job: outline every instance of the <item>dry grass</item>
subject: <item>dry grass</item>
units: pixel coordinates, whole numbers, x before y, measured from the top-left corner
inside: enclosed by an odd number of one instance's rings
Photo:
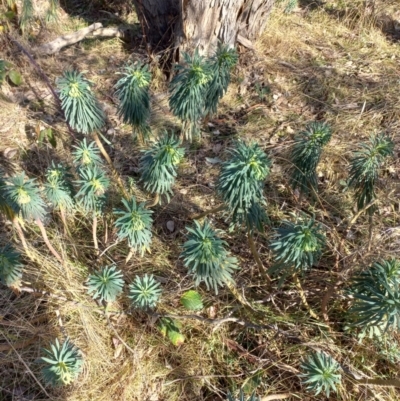
[[[85,292],[84,283],[89,273],[101,265],[117,263],[129,283],[136,274],[154,273],[162,283],[164,293],[160,313],[185,313],[179,302],[179,295],[194,285],[177,257],[192,213],[218,205],[212,185],[218,172],[218,166],[206,164],[205,157],[224,157],[224,150],[234,137],[255,139],[270,153],[274,166],[267,186],[268,212],[273,226],[299,209],[315,213],[317,220],[327,228],[328,246],[319,266],[301,280],[309,303],[319,316],[321,300],[328,287],[345,271],[344,279],[377,258],[398,255],[398,161],[394,160],[380,187],[380,214],[375,218],[372,242],[368,250],[368,221],[361,216],[342,248],[343,221],[354,214],[351,192],[344,192],[340,180],[346,179],[349,158],[358,143],[374,132],[387,131],[398,142],[400,103],[398,94],[400,46],[390,35],[388,16],[392,15],[396,1],[376,2],[376,10],[364,10],[362,1],[338,1],[315,7],[318,2],[301,1],[299,10],[287,15],[276,9],[265,33],[256,44],[256,52],[243,54],[232,85],[222,102],[219,116],[210,122],[214,125],[201,143],[187,147],[187,158],[182,165],[172,202],[154,209],[155,228],[152,252],[143,258],[135,257],[125,266],[123,262],[129,250],[124,242],[111,247],[97,261],[92,248],[90,220],[81,215],[70,216],[71,236],[63,236],[57,215],[48,225],[50,239],[68,260],[65,267],[58,265],[49,255],[35,227],[27,224],[27,234],[34,260],[25,259],[26,271],[24,283],[52,293],[52,297],[15,294],[4,288],[0,288],[0,400],[133,400],[165,401],[222,400],[227,389],[256,387],[259,394],[289,393],[292,400],[322,400],[304,392],[297,375],[301,359],[311,350],[320,349],[328,351],[342,364],[371,378],[397,376],[397,365],[384,357],[378,345],[369,340],[359,343],[343,330],[343,314],[348,305],[339,290],[329,304],[330,326],[312,319],[301,304],[298,291],[290,281],[280,288],[267,289],[260,279],[242,232],[225,234],[232,251],[240,260],[242,269],[235,275],[241,298],[224,288],[217,297],[201,288],[207,307],[201,315],[210,318],[233,315],[252,322],[275,325],[282,331],[249,329],[233,323],[214,326],[191,319],[183,320],[184,344],[176,348],[159,333],[154,319],[138,313],[111,317],[112,326],[133,351],[123,346],[97,305]],[[25,81],[21,88],[7,88],[7,94],[18,103],[0,105],[1,150],[10,147],[20,149],[13,160],[33,177],[42,179],[44,170],[53,158],[71,163],[70,138],[43,82],[29,63],[10,45],[4,55],[23,73]],[[109,118],[107,138],[112,142],[111,153],[118,171],[137,180],[139,149],[130,136],[130,128],[122,125],[116,116],[112,88],[117,78],[115,72],[130,59],[142,58],[144,54],[127,52],[124,42],[114,39],[85,41],[54,56],[41,59],[40,63],[52,82],[65,68],[78,67],[92,80]],[[288,187],[285,172],[293,134],[315,119],[323,119],[331,125],[334,134],[320,164],[320,199],[316,206],[303,201],[299,204]],[[67,388],[57,390],[40,387],[40,350],[56,337],[62,338],[64,330],[85,355],[84,371],[77,382]],[[359,386],[347,377],[339,394],[329,400],[398,400],[400,394],[395,388]],[[99,222],[99,249],[104,250],[117,240],[112,228],[112,210],[119,202],[119,195],[112,192],[104,221]],[[91,22],[87,12],[78,17],[62,13],[62,24],[51,26],[50,32],[35,37],[38,42],[51,39],[65,30],[77,29]],[[154,92],[153,125],[157,130],[178,125],[169,113],[165,96]],[[44,126],[51,125],[59,135],[57,149],[35,143],[31,134],[38,123]],[[258,249],[265,265],[270,263],[267,233],[257,237]],[[159,72],[153,91],[160,92],[166,89]],[[18,240],[11,231],[3,230],[0,241]],[[128,300],[123,297],[112,310],[128,308]],[[228,228],[223,219],[215,217],[212,222],[219,228]],[[147,199],[137,184],[132,192],[141,200]],[[264,99],[257,94],[256,83],[267,88]],[[175,231],[171,234],[165,226],[168,220],[175,221]],[[243,297],[251,307],[245,307],[239,302]],[[398,337],[391,342],[398,347]],[[61,315],[63,331],[57,314]]]

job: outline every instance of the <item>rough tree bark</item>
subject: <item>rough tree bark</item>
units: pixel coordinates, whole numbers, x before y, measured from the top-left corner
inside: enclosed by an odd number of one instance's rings
[[[133,0],[140,21],[142,26],[146,41],[153,51],[164,50],[169,47],[176,49],[187,50],[198,48],[201,53],[208,54],[213,51],[218,41],[234,46],[239,38],[242,42],[248,40],[252,41],[266,28],[268,16],[276,0]]]

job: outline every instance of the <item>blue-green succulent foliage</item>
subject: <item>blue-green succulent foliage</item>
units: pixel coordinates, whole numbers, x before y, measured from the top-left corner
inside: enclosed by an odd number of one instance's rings
[[[16,176],[9,178],[7,184],[8,184],[4,189],[5,194],[9,204],[12,208],[20,213],[24,219],[37,219],[42,220],[46,213],[46,205],[40,195],[40,191],[35,179],[25,179],[25,172]]]
[[[317,121],[309,124],[305,130],[295,137],[295,141],[291,153],[290,160],[293,164],[291,168],[291,185],[293,189],[299,189],[300,192],[304,194],[313,194],[317,191],[318,183],[318,179],[316,170],[324,147],[331,139],[331,129],[326,123]]]
[[[218,102],[226,92],[230,82],[232,70],[237,63],[238,59],[237,53],[235,49],[229,49],[227,45],[219,43],[216,51],[209,61],[211,78],[208,83],[207,87],[205,105],[205,114],[215,114],[217,111]]]
[[[95,165],[90,167],[79,169],[80,180],[74,181],[81,187],[75,197],[77,198],[79,203],[86,212],[100,212],[104,206],[106,201],[106,192],[109,186],[110,182],[103,170]]]
[[[122,291],[124,283],[122,272],[114,265],[106,266],[101,269],[88,277],[88,292],[94,299],[98,299],[101,301],[111,302],[115,301],[117,297]]]
[[[82,76],[78,71],[72,70],[70,71],[65,71],[62,77],[57,80],[57,85],[61,102],[61,106],[65,114],[66,119],[70,126],[79,133],[88,134],[101,129],[105,123],[105,116],[91,89],[91,85],[89,81]]]
[[[349,327],[360,328],[363,333],[369,331],[370,335],[374,335],[381,336],[383,332],[389,329],[400,330],[400,262],[396,259],[389,259],[375,262],[370,268],[354,276],[349,289],[349,293],[353,299],[353,303],[348,314]]]
[[[100,151],[97,146],[95,142],[88,143],[85,137],[77,146],[74,146],[75,150],[72,153],[74,157],[73,161],[75,165],[81,168],[88,167],[92,167],[95,165],[99,166],[103,164],[103,161],[100,155]]]
[[[227,250],[228,244],[220,238],[207,221],[202,224],[194,220],[194,228],[186,227],[188,234],[188,239],[183,245],[183,250],[181,254],[185,265],[194,277],[196,286],[204,281],[208,290],[211,286],[218,294],[218,287],[233,281],[232,274],[234,270],[238,269],[238,262],[236,258],[231,256]]]
[[[148,67],[139,63],[135,65],[125,67],[123,77],[116,83],[116,95],[119,101],[118,108],[118,112],[124,122],[133,126],[139,129],[143,132],[147,133],[148,129],[148,120],[150,116],[150,99],[149,88],[151,77]]]
[[[42,369],[42,373],[45,381],[52,386],[60,386],[72,383],[78,376],[82,370],[83,361],[81,351],[67,338],[61,346],[57,338],[54,344],[50,344],[50,349],[43,349],[45,356],[40,359],[45,365]]]
[[[132,305],[136,308],[144,310],[151,309],[155,307],[161,295],[161,290],[159,282],[155,281],[153,275],[147,275],[147,274],[142,277],[136,276],[134,281],[130,284],[129,289],[129,298],[131,299]]]
[[[20,253],[15,250],[12,246],[8,244],[4,247],[0,249],[0,282],[7,286],[12,286],[20,280],[22,276],[23,266],[20,261]]]
[[[188,53],[183,53],[184,65],[177,65],[176,68],[178,72],[176,76],[172,79],[170,86],[170,91],[169,106],[174,115],[183,121],[184,125],[184,132],[188,140],[192,140],[192,137],[197,135],[199,130],[198,123],[200,119],[204,116],[206,95],[209,81],[211,77],[210,65],[196,50],[192,58]]]
[[[250,230],[256,228],[261,231],[263,223],[267,220],[263,207],[265,200],[263,192],[265,180],[269,174],[271,162],[267,156],[256,143],[247,144],[239,140],[230,151],[231,157],[222,164],[221,170],[217,184],[217,190],[224,202],[228,207],[232,220],[233,225],[245,223]]]
[[[320,225],[316,224],[314,219],[301,219],[295,223],[288,221],[284,221],[281,227],[275,230],[274,237],[270,245],[273,254],[274,264],[269,270],[271,274],[277,274],[281,275],[282,279],[295,272],[302,272],[313,266],[318,260],[321,255],[325,242],[325,236],[322,231]]]
[[[313,392],[317,397],[322,391],[328,399],[331,392],[337,392],[337,385],[341,383],[340,364],[330,356],[322,352],[315,352],[308,357],[301,365],[301,369],[302,373],[299,375],[303,380],[303,384],[306,386],[307,390]]]
[[[356,152],[350,164],[349,181],[348,185],[354,188],[357,201],[357,208],[360,210],[369,203],[376,199],[376,185],[380,170],[384,162],[388,157],[393,155],[394,145],[390,138],[383,134],[370,136],[369,142],[360,145],[360,150]],[[371,215],[377,210],[374,204],[366,211]]]
[[[164,132],[164,135],[161,139],[148,149],[144,151],[144,153],[140,160],[140,166],[141,180],[144,184],[144,188],[149,192],[154,194],[165,195],[169,201],[173,186],[177,175],[177,167],[184,155],[184,148],[179,147],[180,143],[179,139],[173,138],[175,137]]]
[[[124,205],[124,209],[114,209],[114,213],[118,218],[114,224],[117,230],[117,235],[120,240],[127,239],[130,248],[138,252],[143,256],[146,251],[148,251],[152,240],[152,234],[151,229],[153,221],[151,216],[153,212],[151,210],[147,210],[144,203],[138,204],[134,197],[129,200],[122,199],[122,204]]]
[[[70,169],[60,164],[55,165],[53,161],[52,164],[48,169],[46,173],[46,182],[44,186],[44,192],[48,200],[52,203],[53,207],[66,210],[72,210],[74,207],[74,189],[72,185],[72,176],[69,171]]]

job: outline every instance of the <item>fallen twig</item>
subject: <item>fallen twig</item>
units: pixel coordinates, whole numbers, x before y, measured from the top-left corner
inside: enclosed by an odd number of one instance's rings
[[[57,52],[64,47],[78,42],[80,41],[97,29],[103,28],[103,25],[100,23],[95,23],[85,28],[83,28],[75,32],[61,36],[50,42],[40,46],[34,49],[34,52],[39,55],[48,55],[53,54]]]
[[[76,43],[82,40],[90,35],[92,37],[123,37],[128,29],[128,27],[112,27],[104,28],[101,23],[95,23],[87,27],[79,30],[72,33],[61,36],[50,42],[40,46],[34,49],[35,54],[40,55],[51,55],[56,53],[65,47]]]

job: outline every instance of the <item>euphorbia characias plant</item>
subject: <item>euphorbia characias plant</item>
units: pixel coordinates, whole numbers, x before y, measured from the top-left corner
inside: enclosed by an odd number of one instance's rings
[[[103,146],[97,132],[105,125],[105,115],[96,98],[91,88],[91,84],[82,74],[74,70],[70,71],[65,71],[62,77],[57,80],[57,85],[61,102],[61,106],[64,112],[68,124],[75,130],[86,135],[92,134],[93,138],[101,152],[111,167],[113,168],[112,160]]]
[[[150,128],[148,124],[148,120],[150,116],[150,96],[149,91],[151,76],[148,66],[139,63],[125,67],[122,78],[116,83],[116,95],[119,101],[118,106],[118,112],[125,123],[132,125],[134,135],[139,136],[142,141],[147,140],[150,132]]]
[[[280,228],[276,228],[270,247],[273,253],[273,258],[274,262],[269,271],[272,274],[280,275],[282,281],[291,274],[296,273],[301,273],[307,270],[317,263],[325,245],[325,236],[320,225],[316,223],[313,218],[297,218],[296,222],[284,221]]]
[[[180,147],[180,140],[164,131],[163,137],[146,150],[140,160],[139,168],[141,175],[141,180],[144,184],[144,188],[149,192],[155,195],[152,205],[158,204],[160,198],[163,194],[169,200],[172,193],[172,187],[175,182],[177,174],[177,167],[184,155],[184,148]]]
[[[226,92],[230,82],[232,70],[238,61],[238,56],[235,49],[230,49],[226,44],[219,43],[215,53],[209,61],[210,71],[211,77],[208,83],[207,87],[205,105],[205,111],[206,115],[216,114],[219,101]]]
[[[216,295],[218,292],[218,287],[233,281],[232,275],[233,271],[239,268],[237,259],[231,255],[227,249],[228,244],[218,236],[206,220],[201,225],[198,221],[194,221],[194,227],[186,227],[188,234],[188,239],[183,245],[183,250],[180,256],[183,258],[184,264],[188,269],[190,274],[193,274],[196,287],[203,281],[205,282],[207,289],[214,288]]]
[[[46,175],[46,182],[44,186],[44,190],[46,197],[52,205],[54,209],[59,209],[64,226],[65,231],[68,231],[66,216],[66,212],[71,212],[74,208],[74,189],[72,185],[72,176],[70,173],[68,168],[60,164],[55,165],[53,161],[52,164],[47,170]]]
[[[260,222],[252,217],[252,210],[255,209],[255,205],[261,205],[265,204],[265,198],[263,193],[264,183],[270,172],[270,167],[271,163],[268,157],[259,146],[257,143],[247,144],[239,140],[229,151],[231,157],[226,161],[222,165],[217,184],[217,190],[228,209],[233,225],[244,223],[251,232],[255,229],[262,230],[262,224],[264,216]]]
[[[301,364],[301,374],[299,375],[302,379],[302,381],[308,391],[313,392],[317,396],[322,393],[329,398],[331,392],[337,392],[337,385],[341,383],[341,369],[339,363],[329,355],[328,355],[323,352],[314,352],[307,357]]]
[[[305,218],[299,218],[296,222],[284,221],[281,227],[275,230],[274,236],[270,246],[273,253],[273,265],[269,268],[269,273],[275,275],[280,275],[279,286],[288,276],[292,275],[295,283],[299,291],[301,300],[308,311],[313,318],[318,319],[317,315],[310,307],[305,296],[302,286],[297,273],[302,273],[317,263],[325,245],[325,236],[320,225],[315,222],[314,218],[309,219]]]
[[[206,59],[203,58],[196,49],[192,57],[188,53],[183,53],[184,65],[176,65],[177,74],[172,80],[170,86],[170,91],[169,106],[174,115],[178,117],[183,122],[183,132],[187,140],[192,141],[193,137],[197,137],[199,132],[199,123],[201,118],[204,117],[207,88],[208,83],[211,77],[210,67]]]
[[[375,335],[379,338],[388,330],[398,331],[400,328],[400,261],[393,258],[388,260],[376,261],[368,269],[357,274],[352,278],[349,293],[352,297],[352,305],[348,314],[348,322],[350,328],[354,328],[361,329],[361,337],[368,333],[370,337]]]
[[[73,161],[75,165],[76,165],[78,169],[87,167],[91,167],[95,165],[101,166],[104,163],[100,155],[100,152],[95,142],[87,143],[86,136],[78,145],[74,146],[75,150],[72,153],[74,157]]]
[[[9,178],[7,184],[8,184],[4,189],[7,198],[10,204],[16,207],[22,220],[28,220],[33,219],[39,227],[43,238],[47,246],[53,255],[57,258],[60,263],[64,263],[61,257],[51,244],[48,238],[46,230],[43,224],[43,220],[46,214],[46,205],[40,195],[40,191],[35,179],[25,179],[25,172],[16,176]]]
[[[134,281],[129,285],[129,297],[134,307],[145,311],[154,308],[159,300],[161,293],[160,283],[155,280],[153,275],[148,275],[146,274],[142,277],[136,276]]]
[[[317,191],[318,181],[316,169],[320,159],[323,148],[331,140],[331,130],[329,126],[323,122],[316,121],[309,124],[305,130],[295,137],[294,144],[291,153],[290,160],[292,164],[290,171],[291,171],[291,185],[293,189],[298,189],[303,194],[307,195],[309,194],[314,195]]]
[[[360,210],[376,199],[376,183],[378,179],[380,170],[387,158],[393,155],[394,143],[389,137],[384,134],[380,134],[371,136],[368,142],[361,144],[359,150],[355,154],[350,164],[349,181],[348,185],[354,188],[355,192],[358,210]],[[367,212],[371,217],[377,209],[376,205],[372,205],[368,208]]]
[[[57,85],[62,107],[67,121],[72,128],[78,132],[87,135],[99,130],[105,125],[105,116],[94,95],[91,88],[91,84],[82,74],[74,70],[70,71],[65,71],[61,78],[57,79]]]
[[[143,256],[146,251],[150,251],[149,247],[152,239],[152,234],[151,229],[153,221],[151,214],[154,213],[150,210],[147,210],[144,203],[138,204],[133,196],[129,201],[125,199],[122,199],[123,209],[118,208],[114,210],[114,215],[119,216],[114,224],[117,230],[117,235],[120,240],[127,238],[130,251],[126,259],[127,263],[135,251],[140,253],[139,254]]]
[[[268,220],[263,207],[266,203],[263,191],[265,180],[269,174],[271,162],[263,150],[255,143],[247,144],[239,140],[229,152],[231,157],[222,164],[221,171],[217,183],[217,190],[224,203],[228,210],[229,215],[231,219],[231,228],[238,225],[245,224],[248,232],[248,239],[250,247],[261,273],[266,280],[270,281],[266,273],[263,265],[254,243],[253,235],[256,230],[263,232],[263,226]]]
[[[95,299],[109,303],[115,301],[117,297],[122,291],[124,283],[122,272],[114,265],[103,267],[99,270],[90,275],[88,279],[88,293]]]
[[[94,246],[95,250],[98,251],[97,230],[97,218],[99,214],[101,214],[106,201],[106,192],[109,186],[110,182],[105,173],[100,167],[95,165],[78,170],[80,180],[75,181],[81,188],[75,196],[85,212],[93,214],[93,223],[92,230]]]
[[[73,344],[69,338],[66,338],[63,344],[61,345],[57,338],[54,344],[50,344],[50,349],[44,349],[44,356],[40,358],[44,366],[42,372],[44,379],[47,383],[55,387],[71,384],[78,376],[82,370],[83,364],[82,352]]]

